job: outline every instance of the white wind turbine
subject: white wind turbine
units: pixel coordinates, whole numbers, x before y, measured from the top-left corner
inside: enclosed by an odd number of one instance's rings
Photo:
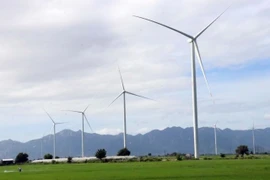
[[[126,141],[126,94],[132,95],[135,96],[146,99],[151,100],[152,100],[152,99],[139,95],[135,94],[125,90],[124,84],[121,72],[119,66],[118,68],[119,72],[122,86],[123,91],[111,102],[109,106],[115,102],[122,94],[123,96],[123,101],[124,109],[124,113],[123,128],[124,128],[123,139],[124,148],[127,148]]]
[[[217,20],[229,7],[224,11],[207,26],[195,36],[192,36],[183,32],[168,26],[152,20],[150,19],[134,15],[134,17],[135,17],[154,23],[162,26],[178,33],[183,35],[188,38],[188,41],[191,45],[191,61],[192,81],[192,89],[193,109],[193,125],[194,131],[193,129],[194,135],[194,154],[195,158],[199,158],[199,152],[198,133],[198,119],[197,102],[197,98],[196,79],[196,72],[195,55],[195,51],[199,62],[200,66],[208,89],[211,97],[212,97],[212,93],[211,93],[207,78],[206,77],[204,67],[201,58],[197,41],[197,38]]]
[[[255,143],[255,134],[254,130],[255,132],[254,122],[253,120],[252,136],[253,148],[253,154],[256,154]]]
[[[84,111],[67,110],[63,110],[66,111],[73,112],[82,114],[82,124],[81,139],[81,156],[84,157],[84,118],[85,118],[88,125],[92,132],[93,132],[93,131],[89,122],[85,114],[86,110],[88,109],[89,105],[84,109]]]
[[[55,159],[56,155],[56,125],[63,124],[64,124],[64,122],[60,122],[58,123],[53,120],[53,119],[46,110],[44,110],[48,116],[51,120],[53,124],[54,135],[53,144],[53,159]]]
[[[215,154],[217,155],[218,154],[217,147],[217,138],[216,129],[216,125],[218,121],[216,121],[216,123],[214,125],[214,133],[215,147]]]

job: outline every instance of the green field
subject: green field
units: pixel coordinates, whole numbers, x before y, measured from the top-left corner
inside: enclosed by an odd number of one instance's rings
[[[13,180],[17,179],[22,180],[98,180],[105,180],[109,179],[116,180],[132,179],[136,180],[143,179],[153,180],[172,179],[188,179],[216,180],[218,179],[225,180],[243,179],[266,180],[270,179],[270,159],[253,159],[251,160],[246,159],[242,160],[199,160],[181,161],[159,162],[137,162],[115,163],[92,163],[70,164],[58,164],[36,165],[22,165],[23,172],[19,173],[17,170],[18,166],[0,166],[0,180]]]

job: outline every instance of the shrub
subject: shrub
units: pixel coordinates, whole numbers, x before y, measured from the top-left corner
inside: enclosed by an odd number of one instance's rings
[[[28,161],[28,154],[26,153],[21,153],[23,152],[20,153],[16,156],[15,163],[24,163]]]
[[[241,155],[243,158],[244,154],[249,155],[249,151],[248,146],[244,145],[239,145],[241,146],[238,146],[236,150],[235,149],[236,154]]]
[[[225,154],[221,153],[220,152],[220,157],[223,158],[227,157],[226,156]]]
[[[95,155],[95,157],[101,160],[101,159],[106,157],[106,150],[104,149],[98,149]]]
[[[117,156],[129,156],[130,155],[130,151],[126,148],[122,148],[124,149],[120,149],[117,154]]]
[[[179,154],[177,154],[176,157],[177,161],[181,161],[182,159],[181,155]]]
[[[67,163],[72,163],[72,157],[69,156],[67,159]]]
[[[44,157],[44,159],[53,159],[53,155],[52,155],[48,153],[49,154],[45,154]]]
[[[52,164],[56,164],[56,161],[54,160],[51,161]]]

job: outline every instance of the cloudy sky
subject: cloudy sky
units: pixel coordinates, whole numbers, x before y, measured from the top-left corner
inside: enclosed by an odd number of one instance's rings
[[[198,64],[197,71],[199,127],[212,126],[218,120],[218,128],[251,129],[253,120],[258,128],[270,127],[270,96],[269,92],[270,82],[270,35],[270,4],[268,0],[203,0],[150,0],[146,1],[106,0],[71,0],[54,0],[20,1],[13,0],[9,1],[1,1],[0,22],[0,99],[0,140],[9,139],[24,141],[41,137],[52,132],[52,124],[43,110],[44,107],[57,122],[69,122],[65,124],[57,126],[57,131],[67,128],[78,131],[81,127],[81,115],[62,111],[66,109],[83,110],[90,104],[86,114],[95,133],[116,134],[122,131],[123,111],[122,97],[109,107],[110,102],[122,91],[117,65],[121,68],[126,90],[157,100],[151,101],[127,95],[127,129],[129,134],[145,133],[153,129],[162,129],[173,126],[192,127],[191,74],[190,69],[190,47],[186,38],[181,35],[157,25],[132,17],[133,13],[161,22],[192,35],[196,34],[232,3],[232,7],[198,39],[202,57],[211,89],[216,103],[212,102]],[[86,125],[86,132],[92,132]]]

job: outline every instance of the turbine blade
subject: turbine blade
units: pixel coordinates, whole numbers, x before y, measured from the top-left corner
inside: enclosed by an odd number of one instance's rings
[[[123,90],[124,92],[125,90],[124,84],[121,72],[119,66],[118,67],[118,68],[120,76],[122,86]]]
[[[84,116],[88,125],[92,132],[94,132],[85,114],[84,115]]]
[[[207,78],[205,72],[203,64],[201,58],[198,45],[196,40],[192,42],[196,43],[195,44],[195,48],[196,54],[198,58],[202,73],[204,77],[208,90],[210,95],[212,99],[214,104],[215,104],[212,94],[210,88]]]
[[[61,124],[65,124],[69,122],[58,122],[54,124],[57,124],[55,125]]]
[[[48,116],[55,125],[55,122],[49,114],[45,109],[43,109]]]
[[[187,34],[183,32],[168,26],[158,22],[154,21],[153,20],[138,16],[134,15],[132,16],[148,21],[162,26],[174,31],[179,33],[191,39],[193,39],[193,37],[192,36]]]
[[[195,36],[195,40],[196,39],[207,29],[217,20],[229,9],[231,5],[228,7],[217,17],[207,26]]]
[[[144,96],[138,95],[137,94],[126,91],[126,93],[130,94],[131,95],[136,96],[141,98],[150,100],[154,101],[156,101],[152,99]]]
[[[108,107],[116,101],[124,92],[124,91],[114,99],[108,106]]]
[[[90,105],[90,103],[85,109],[83,112],[85,112],[88,108]]]
[[[64,111],[73,112],[80,113],[84,113],[80,111],[68,110],[61,110]]]

